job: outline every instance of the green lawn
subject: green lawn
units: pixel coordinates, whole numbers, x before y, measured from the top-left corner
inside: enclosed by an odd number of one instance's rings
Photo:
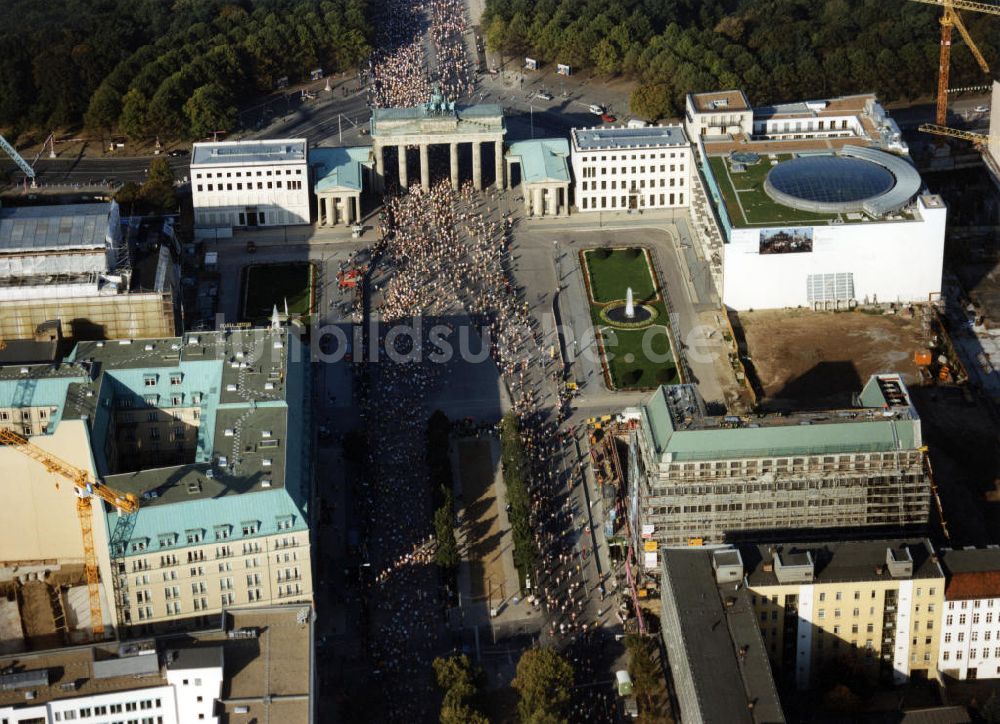
[[[593,301],[603,303],[625,299],[627,287],[632,286],[635,301],[646,301],[658,296],[654,287],[653,280],[644,255],[639,249],[614,249],[606,259],[600,258],[601,250],[588,250],[584,254],[590,277]]]
[[[756,164],[746,166],[746,170],[739,173],[731,173],[727,158],[720,156],[709,157],[709,164],[717,182],[732,223],[737,227],[756,226],[767,226],[785,223],[804,222],[827,222],[840,216],[836,214],[822,214],[803,211],[780,205],[771,200],[764,190],[765,179],[772,166],[769,158],[765,156]],[[778,162],[790,159],[791,154],[782,154],[778,156]]]
[[[275,305],[282,314],[287,300],[289,314],[306,316],[312,311],[311,307],[313,295],[314,273],[312,264],[307,262],[293,262],[295,263],[251,265],[243,268],[243,306],[241,314],[242,319],[257,324],[264,324],[269,320]]]
[[[598,250],[588,250],[584,255],[590,279],[590,307],[592,323],[604,340],[605,362],[614,389],[634,389],[653,388],[660,384],[670,384],[679,382],[679,376],[667,333],[667,311],[643,252],[636,255],[633,249],[614,249],[607,258],[602,259]],[[656,324],[641,330],[624,330],[608,326],[599,316],[604,304],[625,298],[627,287],[632,287],[635,300],[657,309]],[[650,356],[643,350],[643,339],[648,338],[647,346]],[[668,357],[666,362],[657,361],[664,356]]]

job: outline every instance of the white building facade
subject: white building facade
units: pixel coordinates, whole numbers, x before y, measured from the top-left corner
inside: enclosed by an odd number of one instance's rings
[[[681,126],[648,126],[643,128],[605,127],[585,129],[573,129],[571,135],[575,206],[580,212],[687,208],[690,202],[691,147]]]
[[[959,680],[1000,678],[1000,548],[988,548],[953,550],[945,549],[941,551],[942,564],[950,575],[945,594],[938,668],[945,676]]]
[[[940,297],[947,209],[939,196],[923,195],[918,197],[913,208],[914,218],[843,224],[827,224],[802,227],[812,238],[811,252],[803,253],[761,253],[761,228],[734,228],[724,251],[724,283],[723,300],[726,306],[738,310],[797,307],[827,308],[842,303],[916,303],[933,301]]]
[[[0,721],[12,724],[24,724],[40,722],[47,724],[58,724],[64,722],[102,722],[133,721],[154,724],[183,724],[199,720],[196,712],[178,709],[173,686],[157,686],[120,691],[112,693],[55,700],[35,706],[14,706],[0,707]]]
[[[228,229],[307,224],[311,222],[307,139],[270,139],[264,140],[194,144],[191,162],[191,179],[195,229]]]

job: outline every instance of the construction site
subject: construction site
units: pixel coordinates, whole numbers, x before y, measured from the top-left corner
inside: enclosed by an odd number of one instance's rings
[[[173,335],[176,331],[175,291],[178,285],[173,246],[167,239],[159,243],[148,243],[149,229],[123,223],[116,202],[15,207],[0,209],[0,340],[33,339],[40,324],[58,320],[63,336],[74,339],[134,338]]]
[[[729,316],[751,405],[754,409],[771,411],[820,409],[851,405],[854,397],[871,374],[888,371],[898,372],[907,385],[914,386],[936,381],[948,383],[965,381],[962,364],[954,358],[953,348],[935,307],[924,305],[888,310],[877,309],[847,312],[825,312],[802,309],[731,312]]]

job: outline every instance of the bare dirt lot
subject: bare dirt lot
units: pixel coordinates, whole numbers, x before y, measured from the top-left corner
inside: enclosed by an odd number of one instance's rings
[[[914,351],[927,349],[930,332],[925,330],[920,309],[913,315],[888,315],[859,312],[820,312],[803,310],[777,310],[731,313],[730,318],[737,335],[750,379],[755,379],[763,395],[760,405],[771,410],[819,408],[850,405],[854,393],[858,392],[871,374],[879,372],[900,372],[908,384],[919,383],[919,371],[913,360]]]
[[[471,579],[471,594],[474,600],[482,600],[492,595],[495,601],[502,598],[505,579],[502,558],[501,533],[498,515],[496,493],[494,489],[495,473],[490,442],[486,440],[470,439],[458,442],[458,459],[464,506],[462,512],[464,539],[469,542],[466,554],[469,560]]]

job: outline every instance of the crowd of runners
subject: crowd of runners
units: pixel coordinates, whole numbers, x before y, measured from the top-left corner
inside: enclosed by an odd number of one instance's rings
[[[485,344],[500,374],[510,408],[515,413],[527,461],[533,530],[539,554],[533,591],[526,604],[544,618],[541,637],[567,650],[580,676],[592,675],[591,647],[599,645],[595,629],[611,603],[594,618],[592,601],[606,596],[601,582],[588,580],[587,536],[572,498],[572,486],[581,484],[581,469],[572,435],[559,432],[561,371],[544,351],[548,343],[512,275],[516,264],[510,253],[511,218],[501,212],[499,197],[475,191],[469,182],[455,192],[448,181],[448,169],[432,159],[431,176],[439,182],[385,196],[365,294],[358,298],[357,317],[378,320],[376,331],[369,331],[355,384],[366,436],[365,478],[358,498],[364,519],[366,557],[371,570],[366,582],[365,641],[384,695],[379,702],[386,720],[404,722],[435,720],[432,659],[453,649],[444,614],[456,591],[433,563],[434,496],[425,459],[426,432],[433,399],[448,386],[448,367],[431,354],[439,349],[427,336],[435,324],[446,324],[454,350],[460,329]],[[377,48],[367,70],[369,101],[375,107],[420,105],[428,100],[433,82],[450,101],[472,94],[474,74],[465,49],[466,18],[463,0],[386,0],[376,31]],[[598,686],[589,688],[573,699],[571,721],[603,721],[608,701]],[[410,333],[397,335],[398,325],[409,325]]]
[[[446,99],[454,101],[472,95],[474,91],[475,72],[466,52],[465,38],[468,28],[464,0],[386,0],[376,23],[376,50],[369,61],[367,72],[369,105],[373,107],[414,107],[426,102],[430,96],[432,84],[436,84]],[[425,40],[425,34],[430,36],[431,48]]]

